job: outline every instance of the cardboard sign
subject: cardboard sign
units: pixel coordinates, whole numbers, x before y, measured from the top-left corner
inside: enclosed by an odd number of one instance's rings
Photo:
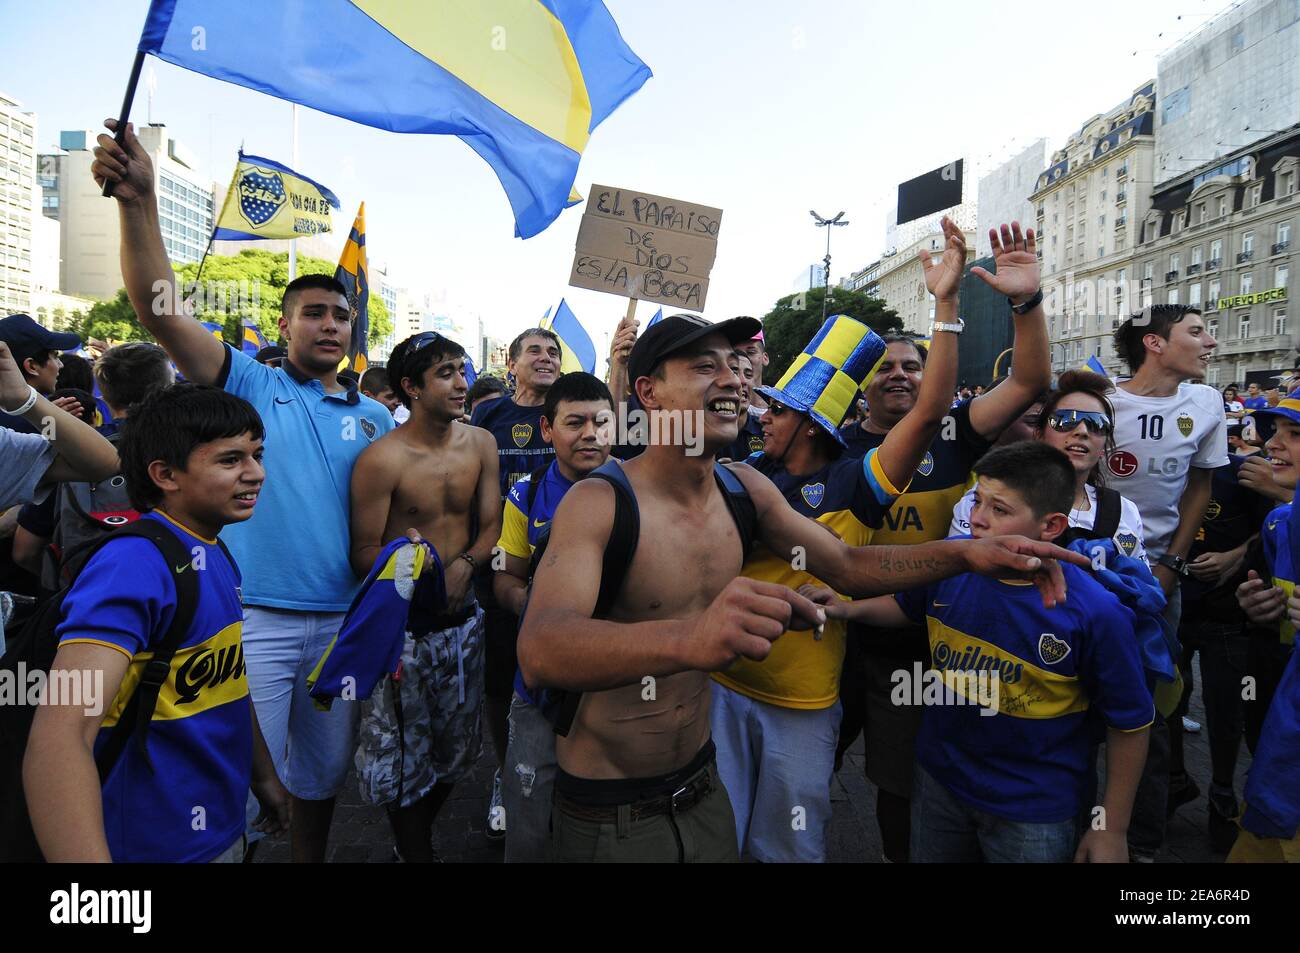
[[[694,313],[704,310],[710,273],[715,257],[722,210],[632,190],[592,185],[576,242],[576,250],[569,283],[574,286],[674,306]]]

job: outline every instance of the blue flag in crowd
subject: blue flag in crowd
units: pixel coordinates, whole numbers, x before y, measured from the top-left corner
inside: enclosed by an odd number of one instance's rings
[[[544,230],[576,197],[573,188],[580,158],[591,132],[650,77],[650,70],[625,43],[614,20],[601,0],[426,0],[420,3],[397,3],[390,0],[322,0],[270,3],[260,0],[152,0],[138,49],[184,68],[361,123],[395,132],[457,135],[493,167],[514,211],[517,235],[527,238]]]
[[[562,349],[562,358],[561,373],[580,371],[591,373],[595,371],[596,354],[593,342],[566,302],[562,299],[549,323],[549,329],[554,332],[560,341]]]

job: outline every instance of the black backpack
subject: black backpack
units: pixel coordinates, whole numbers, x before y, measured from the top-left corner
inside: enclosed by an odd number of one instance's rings
[[[1054,543],[1059,546],[1067,547],[1073,542],[1079,540],[1100,540],[1111,539],[1118,530],[1121,516],[1122,498],[1118,491],[1107,487],[1095,487],[1097,510],[1092,529],[1069,527]]]
[[[168,528],[156,520],[142,519],[117,529],[76,554],[69,569],[69,581],[55,595],[44,601],[8,642],[6,652],[0,660],[0,676],[23,691],[28,680],[17,676],[38,671],[48,674],[58,649],[56,630],[63,617],[64,600],[92,555],[118,538],[131,537],[147,538],[160,550],[172,571],[177,601],[171,626],[156,646],[138,684],[95,759],[101,783],[106,780],[132,738],[151,771],[153,767],[147,749],[147,735],[160,691],[169,675],[173,657],[189,629],[197,608],[199,590],[196,572],[185,572],[193,558],[190,549]],[[42,859],[30,822],[22,781],[22,764],[36,708],[23,698],[10,705],[0,705],[0,862],[36,862]],[[104,698],[105,714],[114,700]],[[219,543],[224,555],[234,563],[224,545]]]
[[[608,482],[615,491],[615,510],[610,535],[604,551],[600,586],[592,618],[607,618],[622,587],[639,541],[640,519],[635,493],[620,463],[613,458],[587,476]],[[714,463],[714,474],[739,533],[744,557],[748,558],[758,527],[756,509],[742,481],[724,465]],[[540,695],[538,706],[557,734],[567,737],[582,696],[581,692],[546,688]],[[549,540],[549,525],[542,533],[530,560],[529,579],[530,584]],[[528,494],[529,517],[538,488],[546,467],[532,474]]]

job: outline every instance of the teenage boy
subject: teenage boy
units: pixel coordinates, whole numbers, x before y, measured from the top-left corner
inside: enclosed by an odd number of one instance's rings
[[[401,401],[412,413],[407,422],[363,452],[352,472],[351,561],[357,576],[364,579],[387,544],[415,532],[432,546],[442,564],[447,600],[444,615],[435,621],[428,636],[404,638],[399,678],[390,691],[377,691],[363,703],[357,764],[363,799],[387,806],[400,858],[410,862],[432,862],[436,857],[431,840],[435,816],[456,783],[472,772],[481,750],[480,708],[483,685],[482,613],[471,588],[476,568],[488,565],[500,528],[496,445],[488,433],[461,423],[467,392],[464,348],[435,332],[424,332],[398,343],[388,365]]]
[[[1179,305],[1155,305],[1126,320],[1113,335],[1117,353],[1131,369],[1132,378],[1119,384],[1110,398],[1115,418],[1114,448],[1106,459],[1107,483],[1137,505],[1142,515],[1145,547],[1153,573],[1168,599],[1164,618],[1176,631],[1182,614],[1179,581],[1191,574],[1186,559],[1210,501],[1213,469],[1228,465],[1226,422],[1221,394],[1200,382],[1216,343],[1197,308]],[[1135,861],[1151,862],[1164,841],[1169,805],[1183,803],[1194,794],[1185,775],[1171,788],[1169,730],[1164,717],[1176,707],[1177,698],[1158,688],[1156,721],[1151,733],[1149,754],[1130,833]]]
[[[358,387],[362,395],[383,404],[391,413],[396,411],[397,407],[401,405],[401,401],[394,391],[390,381],[387,369],[378,366],[368,368],[360,377]]]
[[[940,263],[934,263],[928,250],[918,253],[926,284],[936,297],[936,317],[930,366],[917,404],[876,449],[862,457],[846,453],[839,425],[887,348],[866,326],[844,315],[828,319],[776,386],[760,388],[769,405],[763,416],[764,450],[746,462],[772,481],[795,511],[829,528],[850,546],[865,546],[884,523],[887,511],[909,482],[948,413],[948,396],[956,382],[958,355],[957,292],[967,257],[962,232],[945,216],[945,245]],[[846,636],[844,622],[833,619],[816,640],[787,633],[760,664],[742,659],[725,672],[713,674],[711,728],[718,745],[720,774],[736,816],[739,849],[762,862],[824,862],[826,835],[831,819],[831,783],[841,711],[839,691]],[[816,580],[799,562],[760,547],[745,563],[744,576],[797,588]],[[795,806],[802,808],[800,825],[790,823]]]
[[[695,315],[674,315],[661,320],[640,337],[629,359],[629,376],[642,407],[678,419],[692,413],[700,423],[702,454],[693,454],[678,427],[616,472],[605,469],[618,484],[593,476],[574,485],[557,509],[520,634],[520,667],[527,685],[583,693],[567,735],[558,739],[552,850],[558,860],[726,861],[738,859],[735,819],[718,778],[709,726],[708,672],[723,670],[741,656],[762,660],[797,612],[808,628],[824,622],[826,614],[787,587],[739,577],[750,533],[772,551],[805,555],[810,572],[843,592],[864,593],[915,585],[967,570],[1035,575],[1049,603],[1061,598],[1059,566],[1040,557],[1087,561],[1037,542],[1014,538],[934,543],[907,551],[894,547],[851,548],[794,511],[770,481],[748,466],[717,466],[713,454],[737,438],[738,367],[734,347],[760,330],[756,321],[740,318],[714,325]],[[636,503],[640,531],[622,581],[599,612],[604,554],[616,522],[616,492]]]
[[[547,393],[541,423],[543,438],[555,448],[556,460],[514,484],[506,500],[496,559],[500,559],[494,582],[497,601],[515,615],[521,615],[528,592],[531,559],[559,503],[570,488],[608,460],[615,422],[612,396],[607,386],[593,375],[579,372],[562,375]],[[505,860],[509,863],[546,861],[556,763],[554,730],[517,672],[510,709],[507,750],[502,778],[502,802],[508,822],[505,835]]]
[[[927,625],[934,671],[943,683],[945,698],[923,707],[912,807],[910,857],[913,862],[1127,862],[1126,834],[1154,712],[1138,652],[1132,612],[1084,570],[1065,565],[1070,600],[1046,610],[1035,591],[1020,585],[967,573],[891,596],[838,605],[823,590],[816,599],[829,605],[828,613],[856,617],[877,626]],[[1075,495],[1075,471],[1063,453],[1037,441],[992,450],[976,464],[975,504],[970,522],[975,539],[1011,533],[1049,542],[1065,531]],[[1107,725],[1107,784],[1100,808],[1076,850],[1079,792],[1090,771],[1091,719],[1098,717]],[[931,696],[924,684],[906,693],[905,701]]]
[[[163,243],[152,163],[129,123],[122,144],[101,133],[91,171],[98,185],[111,180],[120,215],[122,275],[135,312],[188,381],[219,386],[253,404],[265,424],[272,451],[267,460],[269,478],[255,519],[232,527],[226,540],[243,572],[244,636],[250,690],[279,775],[294,798],[292,852],[295,862],[324,862],[336,795],[344,783],[355,746],[357,704],[338,701],[327,712],[317,710],[308,693],[307,675],[335,636],[359,585],[347,557],[350,471],[363,449],[396,426],[388,410],[340,380],[338,370],[352,337],[352,317],[344,287],[330,275],[303,275],[288,284],[283,295],[279,331],[287,351],[280,367],[267,366],[215,339],[177,298],[176,281]]]
[[[976,267],[970,272],[1006,297],[1014,325],[1013,373],[996,388],[957,405],[931,443],[904,494],[893,503],[884,525],[873,536],[873,543],[911,545],[945,538],[955,503],[970,489],[972,466],[1050,385],[1052,374],[1035,233],[1014,222],[989,233],[995,259],[994,273]],[[866,777],[878,787],[876,814],[885,858],[897,863],[907,861],[910,787],[913,776],[913,746],[921,715],[915,707],[892,703],[893,673],[927,661],[926,634],[922,627],[868,633],[850,626],[841,690],[844,713],[837,750],[840,758],[861,731],[864,739]],[[864,394],[871,413],[865,422],[841,429],[851,452],[861,455],[881,446],[891,430],[916,406],[926,366],[927,351],[911,338],[886,334],[887,354]]]
[[[70,480],[97,480],[109,478],[119,469],[118,455],[114,447],[91,427],[42,397],[27,381],[5,342],[0,341],[0,410],[30,426],[32,433],[22,433],[0,426],[0,454],[5,464],[0,470],[0,511],[36,498],[53,483]]]
[[[60,572],[63,559],[80,545],[136,517],[120,475],[116,474],[104,481],[92,482],[76,481],[62,484],[41,504],[28,504],[20,511],[14,542],[14,558],[17,563],[40,577],[43,589],[52,592],[60,587]],[[156,345],[143,342],[133,342],[110,347],[96,363],[93,372],[112,419],[120,423],[129,415],[131,407],[141,402],[152,392],[172,384],[175,376],[165,351]],[[106,439],[115,444],[117,438],[115,433]]]
[[[561,373],[562,349],[558,337],[550,330],[535,327],[519,334],[509,345],[507,368],[515,383],[515,394],[475,405],[470,424],[490,431],[498,448],[499,498],[503,502],[513,484],[554,458],[554,449],[542,439],[540,420],[546,393]],[[500,804],[500,768],[504,763],[509,709],[517,663],[518,618],[497,604],[493,596],[492,572],[485,570],[476,578],[476,591],[485,611],[485,639],[486,643],[484,687],[488,723],[499,764],[489,808],[489,823]],[[488,831],[495,833],[500,829],[489,824]]]
[[[25,314],[13,314],[0,320],[0,341],[6,344],[26,383],[42,397],[49,397],[58,387],[58,378],[63,366],[59,352],[78,348],[82,342],[75,334],[51,332]],[[39,429],[19,415],[0,412],[0,427],[23,433],[38,433]],[[78,412],[73,400],[62,397],[57,405],[74,413]]]
[[[136,508],[174,534],[193,559],[175,570],[152,541],[131,537],[110,541],[88,561],[65,598],[59,648],[50,673],[93,675],[111,705],[43,705],[35,716],[24,763],[24,781],[33,827],[45,858],[52,862],[186,862],[239,861],[242,855],[249,785],[264,809],[259,829],[277,833],[288,826],[288,798],[278,779],[250,703],[241,642],[240,574],[216,540],[223,527],[250,519],[263,484],[262,423],[250,404],[214,388],[182,383],[153,394],[123,426],[120,443],[122,466]],[[155,646],[165,637],[177,607],[177,575],[192,570],[199,592],[193,619],[172,660],[140,749],[132,738],[101,785],[95,759],[134,691],[140,691]]]

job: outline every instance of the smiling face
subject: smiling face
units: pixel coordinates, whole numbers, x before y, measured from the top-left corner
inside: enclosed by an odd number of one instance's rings
[[[1093,432],[1081,419],[1071,429],[1061,432],[1047,422],[1037,437],[1041,441],[1065,453],[1077,474],[1085,476],[1093,470],[1105,452],[1106,434]],[[1077,392],[1068,394],[1057,403],[1055,410],[1106,414],[1106,408],[1094,395]]]
[[[546,391],[559,376],[562,356],[560,348],[551,338],[540,335],[530,335],[521,342],[519,357],[508,362],[508,369],[515,377],[521,389]]]
[[[544,440],[554,447],[561,472],[568,480],[579,480],[605,463],[608,458],[614,434],[615,421],[613,411],[609,403],[603,400],[583,401],[561,400],[557,407],[554,422],[549,421],[544,415],[541,419],[541,432]]]
[[[281,335],[287,343],[288,358],[298,368],[310,375],[322,375],[336,370],[346,354],[351,338],[351,313],[345,296],[333,291],[317,288],[306,288],[294,293],[288,314],[281,317],[279,324]]]
[[[725,336],[715,333],[702,338],[684,350],[665,359],[656,371],[660,376],[642,376],[634,382],[638,398],[647,411],[677,412],[683,415],[703,415],[702,442],[703,451],[711,456],[720,448],[733,442],[738,435],[741,382],[737,354]],[[669,436],[665,430],[665,437],[674,443],[685,444],[685,434],[678,432]],[[693,416],[690,427],[696,427]]]
[[[916,346],[908,342],[896,341],[888,344],[884,359],[868,384],[866,398],[874,423],[887,429],[895,424],[915,406],[924,368]]]
[[[1284,417],[1277,416],[1275,429],[1273,435],[1265,445],[1265,451],[1269,456],[1274,481],[1280,486],[1294,490],[1300,482],[1300,425]]]
[[[1180,380],[1203,380],[1213,351],[1217,346],[1216,340],[1210,335],[1200,314],[1189,313],[1182,320],[1170,325],[1168,341],[1154,334],[1144,337],[1144,344],[1149,350],[1154,349],[1154,353],[1148,353],[1148,360],[1155,356],[1163,369],[1177,374]]]
[[[184,523],[206,536],[214,535],[223,526],[251,518],[265,475],[262,460],[262,440],[246,433],[235,437],[223,438],[198,445],[191,453],[183,469],[156,460],[149,465],[149,475],[165,493],[162,507]]]
[[[437,359],[422,374],[418,383],[407,377],[402,379],[401,384],[412,399],[411,406],[412,414],[428,414],[439,420],[447,422],[459,419],[465,412],[466,397],[469,387],[464,371],[465,365],[465,356],[461,354],[456,356],[445,356]]]

